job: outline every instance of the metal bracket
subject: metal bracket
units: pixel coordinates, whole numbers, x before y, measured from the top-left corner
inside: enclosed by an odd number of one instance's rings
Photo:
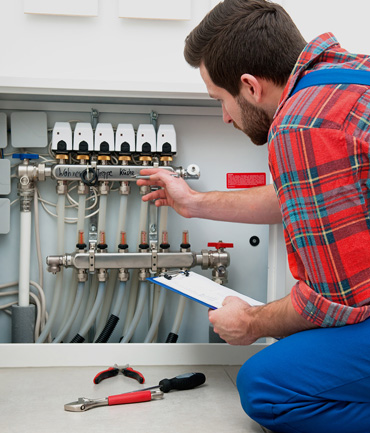
[[[157,125],[158,117],[158,113],[154,111],[151,111],[150,116],[150,120],[152,125],[154,126],[155,130],[156,132],[157,130]]]
[[[91,111],[91,122],[93,130],[95,130],[99,121],[99,111],[96,109],[92,108]]]
[[[155,201],[150,201],[149,204],[149,242],[150,250],[153,251],[159,250],[158,249],[158,209],[155,205]]]
[[[98,239],[97,226],[97,220],[96,216],[93,216],[92,219],[89,230],[89,272],[94,274],[95,270],[95,256],[97,243]]]

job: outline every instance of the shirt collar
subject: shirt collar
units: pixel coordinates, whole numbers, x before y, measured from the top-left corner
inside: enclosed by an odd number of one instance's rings
[[[290,94],[301,75],[319,58],[325,51],[334,46],[340,46],[335,36],[331,33],[326,33],[319,36],[309,43],[306,46],[300,55],[292,71],[281,97],[278,108],[275,114],[275,118],[283,106],[290,95]]]

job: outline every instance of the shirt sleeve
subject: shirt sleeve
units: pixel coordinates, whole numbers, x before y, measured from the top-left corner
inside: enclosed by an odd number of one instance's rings
[[[269,162],[283,217],[284,231],[290,269],[297,282],[291,293],[292,303],[297,312],[311,322],[323,327],[338,326],[360,322],[370,316],[370,232],[369,209],[370,202],[369,181],[369,144],[339,130],[320,128],[311,129],[307,128],[281,132],[270,142],[269,155]]]

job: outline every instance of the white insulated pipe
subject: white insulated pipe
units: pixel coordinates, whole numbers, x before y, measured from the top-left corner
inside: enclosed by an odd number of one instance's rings
[[[97,293],[94,304],[85,322],[78,333],[81,337],[85,337],[86,333],[87,334],[91,327],[98,314],[100,308],[102,304],[104,297],[105,286],[105,282],[99,282],[98,290]]]
[[[166,289],[162,287],[160,290],[158,301],[155,312],[154,313],[151,325],[146,337],[145,336],[144,343],[151,343],[153,340],[155,336],[158,331],[158,327],[164,310],[165,304],[166,299],[167,289]]]
[[[79,233],[80,231],[84,232],[85,219],[86,199],[86,195],[84,194],[80,194],[82,195],[79,195],[78,214],[77,223],[77,242],[79,242]]]
[[[100,196],[99,203],[99,207],[98,228],[98,236],[99,236],[101,232],[105,232],[106,230],[106,221],[107,201],[107,195],[103,194],[101,195]],[[99,237],[97,241],[100,241]]]
[[[174,322],[172,328],[171,332],[174,334],[178,335],[181,324],[182,321],[185,308],[187,299],[183,296],[179,296],[179,301],[177,310]]]
[[[32,216],[31,212],[27,212],[21,211],[20,216],[20,249],[19,272],[19,299],[18,303],[20,307],[25,307],[29,306],[29,297],[30,289],[29,291],[30,279],[30,268],[31,232]]]
[[[148,281],[141,281],[140,286],[138,300],[137,305],[134,316],[126,333],[120,343],[129,343],[135,331],[144,310],[145,304],[147,298],[148,286]]]
[[[57,275],[52,304],[48,320],[39,337],[35,343],[43,343],[50,332],[56,317],[60,299],[61,293],[63,286],[63,267]],[[59,255],[64,255],[64,234],[65,202],[66,196],[63,194],[59,194],[57,204],[57,213],[58,217],[57,224],[57,251]]]
[[[77,273],[75,269],[73,271],[71,284],[65,288],[64,293],[64,299],[61,300],[61,305],[66,305],[61,325],[58,331],[57,335],[59,335],[65,327],[65,325],[69,319],[76,297],[78,283],[77,278]],[[85,194],[79,195],[78,213],[76,231],[76,244],[80,243],[80,232],[84,233],[85,220],[86,198]]]
[[[130,288],[130,295],[124,328],[123,334],[126,335],[129,327],[134,316],[138,287],[138,275],[139,271],[138,269],[134,269],[132,276]],[[141,235],[142,231],[148,232],[148,210],[149,202],[145,202],[141,201],[140,213],[139,226],[138,240],[137,244],[139,245],[141,242]]]
[[[115,290],[118,274],[118,269],[112,269],[110,272],[110,277],[107,284],[107,288],[106,293],[98,322],[95,338],[97,338],[103,330],[108,318],[108,316],[111,306]],[[120,195],[120,202],[118,218],[118,223],[116,237],[116,248],[121,242],[121,233],[125,231],[127,213],[127,209],[128,195]]]

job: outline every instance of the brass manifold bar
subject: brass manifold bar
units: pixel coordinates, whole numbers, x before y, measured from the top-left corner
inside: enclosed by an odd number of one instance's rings
[[[182,177],[186,179],[198,179],[200,175],[199,167],[194,164],[189,165],[186,169],[180,167],[174,168],[170,166],[149,166],[145,167],[141,165],[102,165],[94,162],[90,165],[84,164],[55,164],[47,174],[57,180],[71,181],[80,180],[85,175],[90,173],[95,173],[98,181],[135,181],[142,176],[140,176],[140,171],[144,168],[161,168],[168,171],[173,175],[177,177]]]
[[[188,269],[196,266],[200,266],[204,269],[219,267],[227,267],[231,261],[227,252],[219,250],[214,251],[202,250],[202,253],[184,252],[156,252],[158,251],[131,253],[127,252],[123,253],[93,252],[89,251],[85,252],[77,252],[70,254],[47,256],[46,261],[49,272],[55,273],[60,271],[61,267],[73,267],[78,270],[81,269],[89,272],[93,272],[98,269],[139,269],[143,268],[151,270],[154,272],[163,269],[183,268]]]

